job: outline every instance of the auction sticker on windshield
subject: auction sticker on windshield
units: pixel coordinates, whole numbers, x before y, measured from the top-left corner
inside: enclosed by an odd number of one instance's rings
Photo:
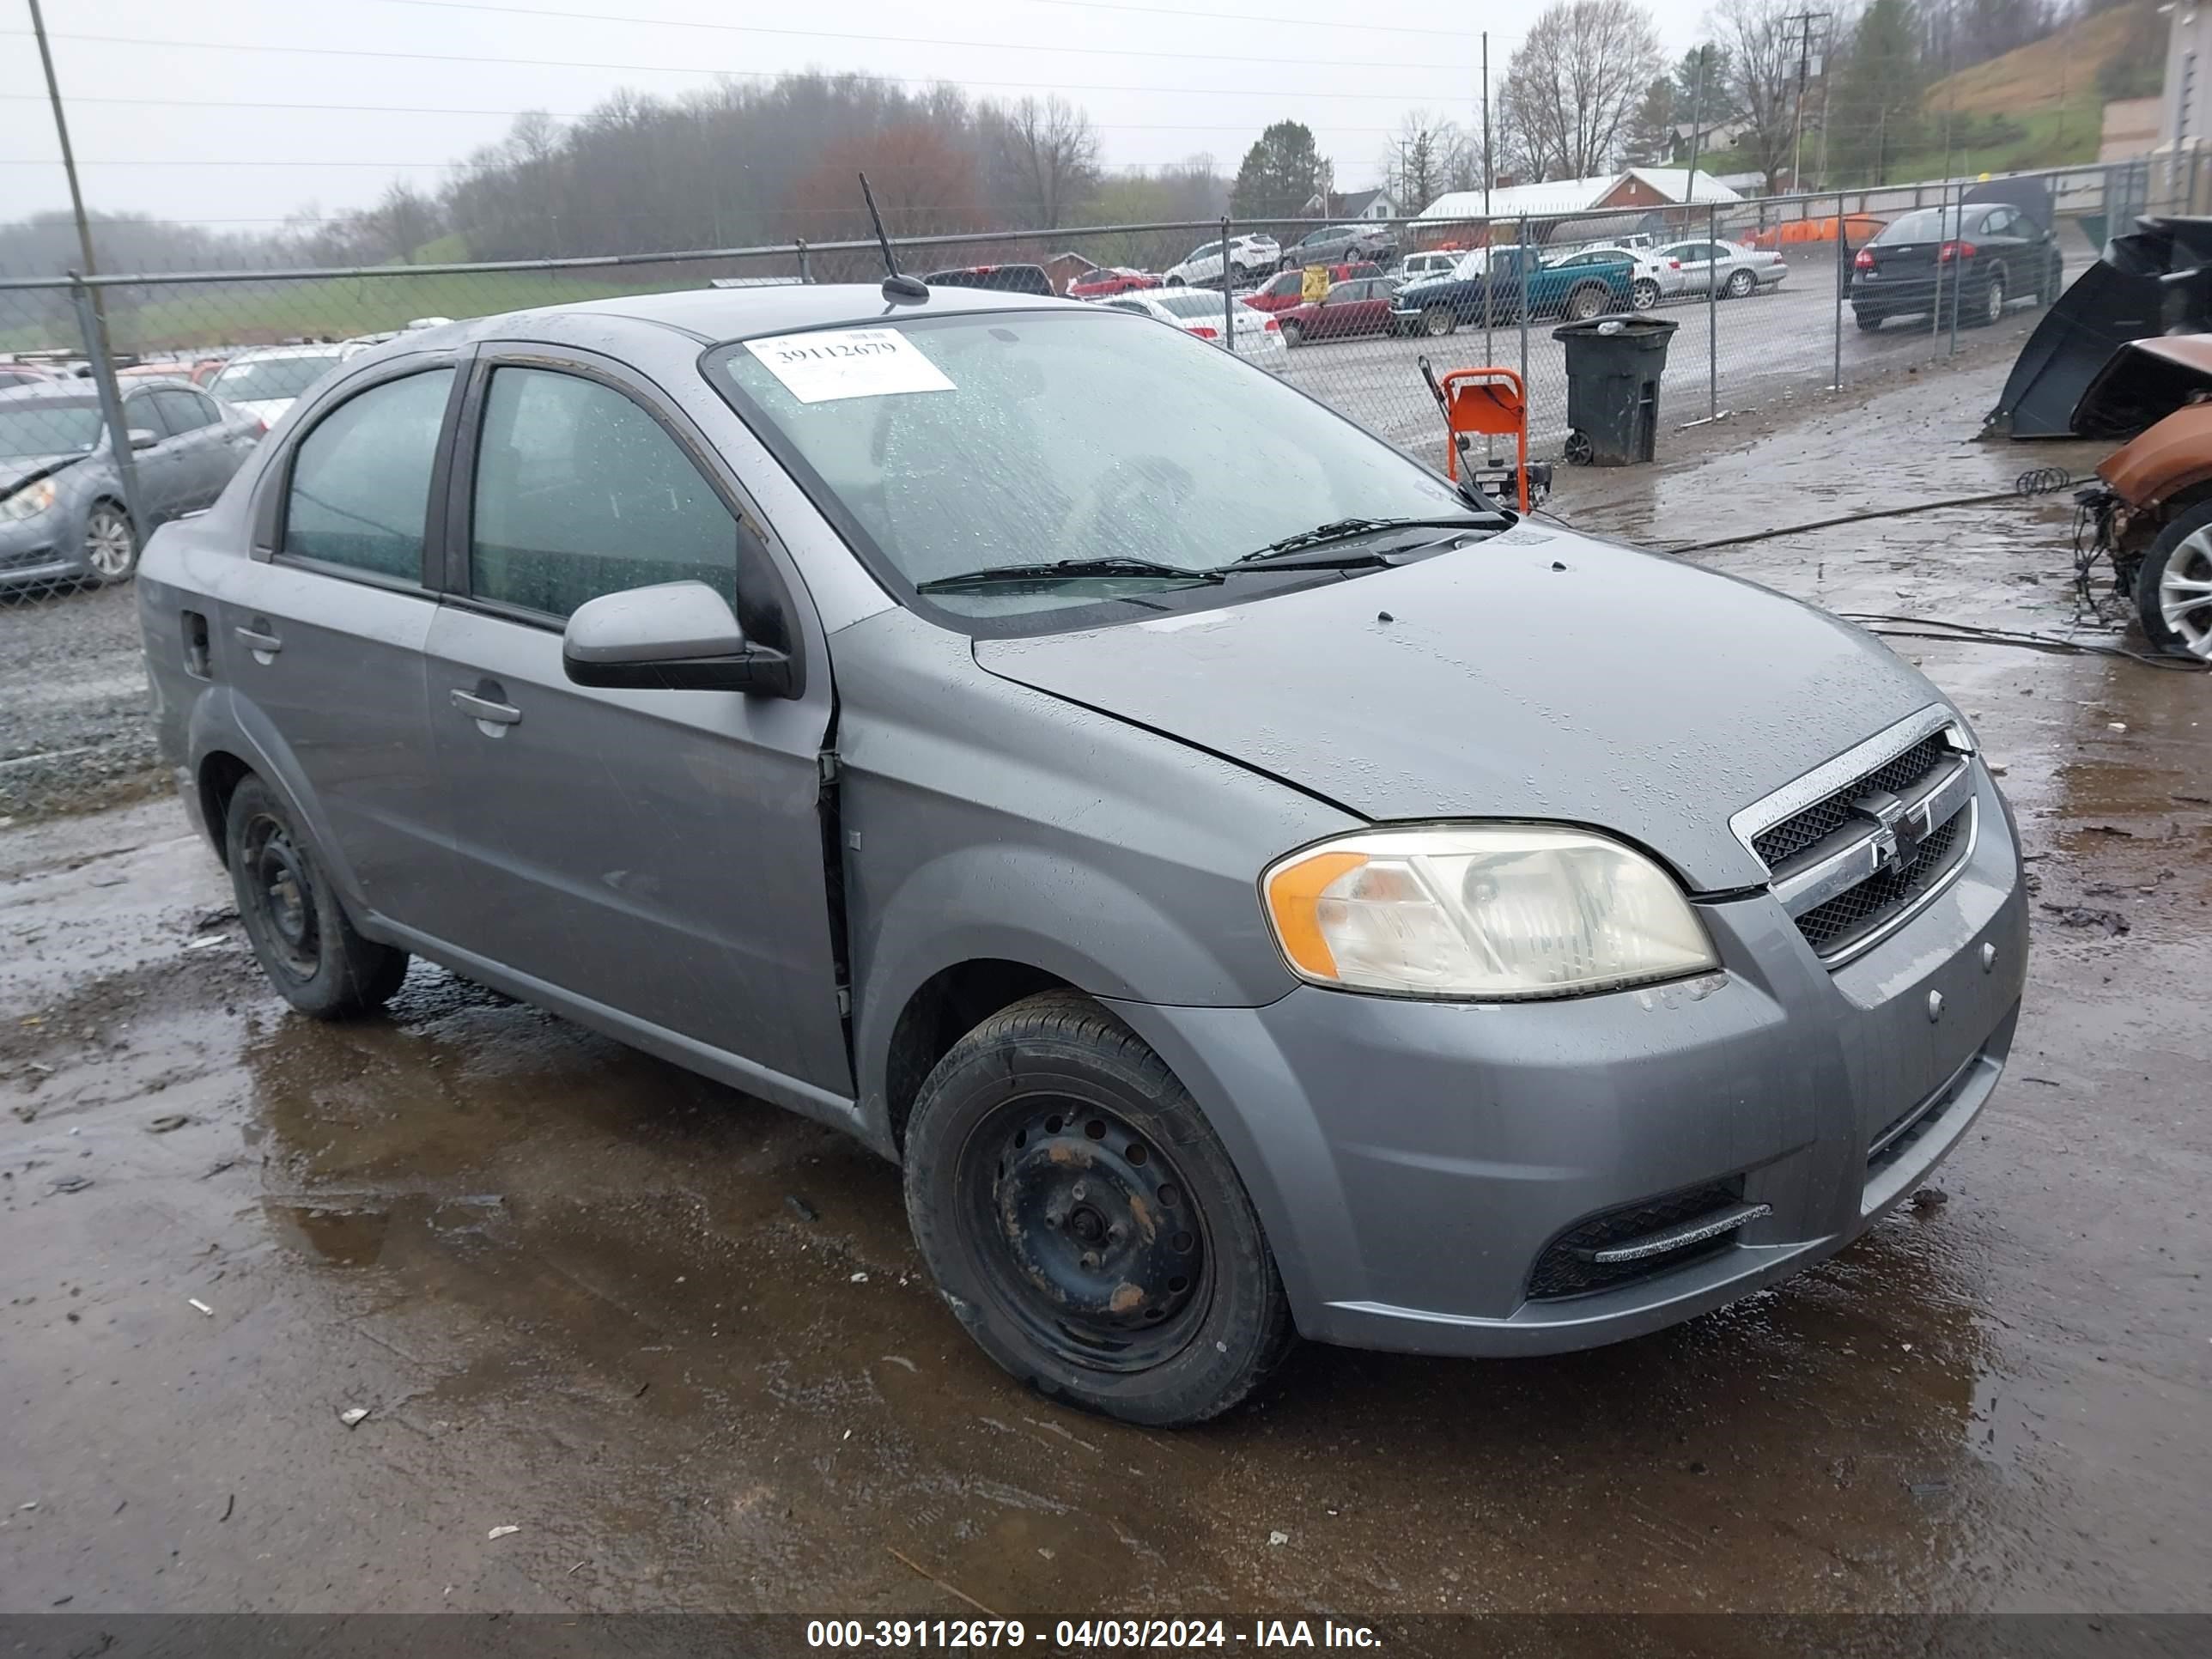
[[[885,328],[821,331],[744,341],[747,349],[800,402],[810,404],[851,398],[953,390],[953,383],[899,330]]]

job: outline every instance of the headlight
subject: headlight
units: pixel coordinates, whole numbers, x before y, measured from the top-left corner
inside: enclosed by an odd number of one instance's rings
[[[31,519],[48,510],[53,506],[57,497],[56,487],[52,478],[42,478],[0,501],[0,520],[14,522]]]
[[[1705,929],[1672,878],[1649,858],[1604,836],[1561,827],[1503,823],[1364,832],[1304,849],[1278,862],[1263,877],[1264,900],[1279,945],[1297,973],[1315,982],[1373,991],[1482,1000],[1573,995],[1709,971],[1720,966]]]

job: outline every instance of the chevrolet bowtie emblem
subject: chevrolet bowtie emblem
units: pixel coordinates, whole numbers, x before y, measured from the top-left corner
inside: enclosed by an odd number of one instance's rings
[[[1878,790],[1850,802],[1853,811],[1875,825],[1870,839],[1875,872],[1881,872],[1892,869],[1914,854],[1924,836],[1923,826],[1895,795]]]

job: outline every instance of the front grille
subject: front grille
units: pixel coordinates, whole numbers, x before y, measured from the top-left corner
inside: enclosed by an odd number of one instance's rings
[[[1910,908],[1941,879],[1964,850],[1966,828],[1973,808],[1970,802],[1921,842],[1911,857],[1796,918],[1799,929],[1817,954],[1826,957],[1842,951]]]
[[[1879,791],[1903,797],[1952,754],[1940,732],[1920,740],[1899,756],[1849,785],[1755,836],[1752,846],[1771,870],[1847,824],[1852,817],[1850,801]]]
[[[1561,1235],[1539,1255],[1528,1278],[1528,1296],[1534,1300],[1553,1300],[1613,1288],[1660,1273],[1731,1247],[1732,1232],[1658,1255],[1627,1261],[1601,1263],[1589,1259],[1591,1254],[1683,1225],[1741,1204],[1743,1187],[1740,1177],[1656,1197],[1604,1212],[1583,1222]]]

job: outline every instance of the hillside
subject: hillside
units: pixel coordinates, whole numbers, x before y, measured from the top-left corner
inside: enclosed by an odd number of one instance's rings
[[[2138,0],[2136,5],[2119,6],[2081,18],[2060,32],[1960,72],[1929,87],[1924,106],[1932,117],[1948,106],[1963,113],[2008,116],[2022,120],[2034,112],[2086,107],[2094,113],[2103,103],[2096,85],[2100,70],[2125,47],[2139,6],[2149,0]]]

